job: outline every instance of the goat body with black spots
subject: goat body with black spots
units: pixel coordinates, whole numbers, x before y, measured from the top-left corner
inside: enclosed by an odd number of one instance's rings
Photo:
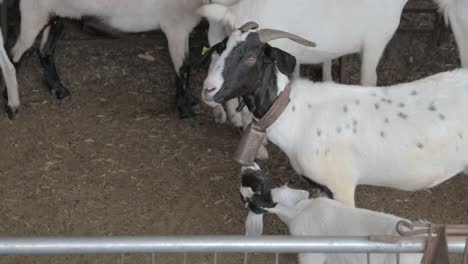
[[[356,186],[362,184],[389,187],[410,191],[433,187],[463,171],[468,164],[468,116],[460,113],[468,113],[468,68],[438,74],[418,81],[385,87],[369,87],[342,85],[329,82],[316,83],[303,79],[291,79],[294,69],[291,64],[291,55],[278,49],[272,52],[272,47],[258,40],[255,31],[243,32],[236,30],[228,40],[226,49],[211,68],[206,79],[203,94],[204,100],[219,103],[241,96],[256,117],[261,118],[270,107],[288,83],[292,81],[291,101],[279,119],[266,131],[268,139],[282,149],[287,155],[293,167],[299,174],[328,187],[338,201],[354,207],[354,195]],[[257,61],[250,65],[253,56]],[[232,63],[226,68],[226,62]]]

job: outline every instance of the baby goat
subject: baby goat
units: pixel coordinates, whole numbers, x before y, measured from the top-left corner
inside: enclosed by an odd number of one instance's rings
[[[391,215],[364,209],[350,208],[336,201],[326,198],[309,199],[309,193],[305,191],[292,189],[285,186],[273,189],[262,184],[265,176],[256,168],[244,168],[242,174],[241,196],[247,207],[253,208],[257,213],[250,211],[246,224],[247,231],[251,233],[251,219],[257,218],[254,234],[249,235],[261,235],[263,226],[262,214],[268,212],[276,215],[288,226],[291,236],[348,236],[397,235],[396,228],[398,222],[404,219]],[[323,264],[327,263],[344,264],[367,263],[367,254],[323,254],[301,253],[299,257],[299,264]],[[398,263],[395,254],[370,254],[371,263],[381,263],[394,264]],[[421,262],[421,254],[400,254],[400,264],[415,264]]]
[[[288,38],[297,42],[301,37],[274,30],[236,30],[229,38],[225,49],[210,70],[204,83],[203,94],[204,100],[221,103],[241,96],[249,109],[257,119],[262,118],[289,84],[291,88],[290,102],[276,121],[266,129],[267,138],[285,152],[297,173],[328,187],[334,194],[337,200],[353,207],[355,187],[360,184],[390,187],[410,191],[433,187],[463,171],[468,163],[468,115],[464,115],[468,110],[468,69],[461,69],[436,75],[414,82],[386,87],[366,87],[336,84],[331,82],[317,83],[303,79],[291,80],[295,66],[295,58],[291,54],[271,46],[266,42],[278,38]]]
[[[176,94],[177,106],[181,117],[193,116],[192,107],[197,101],[192,95],[188,83],[188,65],[186,60],[189,49],[189,34],[202,18],[194,11],[208,0],[135,0],[131,1],[125,0],[39,0],[20,0],[21,20],[21,30],[18,40],[12,50],[13,62],[18,62],[26,51],[32,46],[38,34],[44,29],[40,51],[40,58],[45,71],[46,78],[50,91],[59,99],[66,97],[70,92],[63,86],[55,69],[54,55],[55,45],[62,30],[61,24],[56,21],[50,24],[52,17],[60,17],[85,20],[88,25],[103,31],[134,33],[160,29],[167,35],[169,49],[176,73]]]

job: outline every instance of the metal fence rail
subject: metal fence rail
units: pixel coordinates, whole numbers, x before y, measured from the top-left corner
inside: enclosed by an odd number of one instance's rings
[[[50,255],[73,254],[116,254],[139,253],[243,253],[302,253],[306,252],[317,253],[423,253],[426,242],[426,238],[384,237],[307,237],[273,236],[250,237],[240,236],[192,236],[190,237],[69,237],[54,238],[50,237],[36,238],[10,238],[6,237],[0,238],[0,255]],[[448,242],[449,253],[462,254],[465,248],[466,238],[458,237],[449,237]],[[377,241],[391,241],[391,243]]]

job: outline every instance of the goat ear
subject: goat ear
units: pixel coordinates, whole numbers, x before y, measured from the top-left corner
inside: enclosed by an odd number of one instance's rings
[[[262,235],[263,231],[263,214],[257,214],[251,211],[250,210],[246,220],[245,226],[246,230],[246,236],[258,236]]]
[[[284,187],[276,188],[272,189],[271,192],[273,202],[287,206],[294,206],[298,203],[309,198],[309,193],[306,191],[302,190],[292,189],[286,186],[282,186]]]
[[[268,44],[265,44],[266,46],[264,50],[265,55],[273,61],[275,62],[280,72],[291,78],[296,66],[296,58],[292,55],[280,49],[273,47]]]

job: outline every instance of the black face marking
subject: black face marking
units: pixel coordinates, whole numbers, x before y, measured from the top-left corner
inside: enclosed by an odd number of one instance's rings
[[[401,112],[399,114],[398,112],[398,117],[402,118],[403,119],[407,119],[408,117],[408,115]]]
[[[253,197],[243,197],[248,204],[250,210],[255,213],[260,214],[267,212],[262,208],[272,208],[276,205],[273,201],[271,195],[271,178],[261,171],[248,169],[242,173],[242,187],[250,187],[254,193]]]
[[[381,131],[380,134],[381,138],[385,138],[385,132]]]
[[[389,118],[385,118],[384,121],[384,123],[388,124],[390,122]]]
[[[432,102],[428,108],[429,111],[436,111],[437,109],[434,102]]]
[[[412,90],[410,94],[413,96],[419,95],[418,94],[418,92],[416,90]]]
[[[401,108],[402,108],[406,106],[405,103],[401,102],[397,105]]]
[[[445,120],[446,118],[446,116],[445,115],[440,113],[439,116],[439,117],[441,120]]]
[[[277,77],[277,69],[289,78],[291,78],[296,65],[296,61],[295,57],[288,53],[260,41],[259,35],[254,32],[248,34],[245,41],[239,42],[230,52],[224,61],[224,66],[222,74],[224,81],[222,87],[215,95],[213,99],[218,103],[223,103],[231,99],[238,97],[242,97],[250,111],[258,118],[262,118],[271,107],[278,96]]]
[[[317,131],[317,136],[321,137],[320,136],[322,135],[322,131],[323,130],[319,129]]]
[[[376,103],[377,104],[374,104],[375,109],[378,110],[380,109],[380,105]]]
[[[343,112],[347,113],[348,112],[348,108],[345,104],[345,106],[343,106]]]
[[[422,143],[417,143],[417,147],[420,149],[423,149],[424,147]]]

